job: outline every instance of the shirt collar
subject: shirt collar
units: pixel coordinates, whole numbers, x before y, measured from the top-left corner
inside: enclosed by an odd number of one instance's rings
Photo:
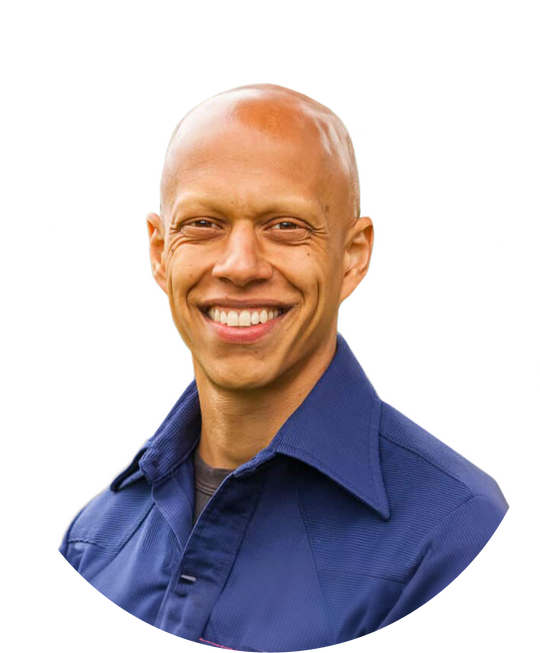
[[[303,402],[290,416],[267,447],[235,472],[255,466],[277,453],[296,458],[317,469],[367,504],[386,520],[390,517],[390,511],[379,460],[379,430],[381,401],[342,335],[338,333],[336,351],[330,364]],[[130,467],[113,482],[111,489],[116,490],[139,468],[151,483],[158,484],[188,457],[197,445],[200,435],[201,419],[197,385],[193,379],[155,434],[137,455]]]

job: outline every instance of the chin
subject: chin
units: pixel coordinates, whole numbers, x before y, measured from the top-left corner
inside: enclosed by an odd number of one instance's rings
[[[214,369],[208,375],[212,380],[215,385],[227,390],[253,390],[267,386],[273,382],[276,377],[267,369],[256,370],[252,369],[248,370],[244,369],[240,370],[234,369]]]
[[[246,391],[258,389],[268,386],[272,380],[264,378],[246,377],[241,378],[237,377],[229,377],[225,376],[216,380],[218,385],[222,388],[227,390]]]

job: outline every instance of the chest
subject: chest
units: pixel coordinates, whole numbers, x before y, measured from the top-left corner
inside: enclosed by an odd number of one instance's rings
[[[330,485],[315,490],[289,471],[286,475],[272,473],[249,479],[232,479],[216,492],[192,529],[190,509],[171,488],[160,497],[144,521],[118,554],[89,580],[103,594],[129,612],[155,626],[184,638],[239,650],[254,651],[281,651],[317,648],[352,639],[375,630],[398,599],[404,587],[404,575],[391,574],[379,563],[384,557],[384,524],[357,501]]]

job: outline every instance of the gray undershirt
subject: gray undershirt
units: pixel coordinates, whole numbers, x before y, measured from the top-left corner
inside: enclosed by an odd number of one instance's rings
[[[195,501],[193,523],[194,524],[210,499],[224,479],[234,470],[232,469],[216,468],[209,465],[202,459],[197,448],[193,454]]]

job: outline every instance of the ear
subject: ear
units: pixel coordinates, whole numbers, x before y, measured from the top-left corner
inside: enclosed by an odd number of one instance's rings
[[[147,217],[147,225],[150,243],[150,257],[153,275],[155,280],[165,293],[167,293],[167,282],[164,267],[164,230],[162,221],[159,215],[150,212]]]
[[[347,238],[344,255],[344,269],[340,299],[340,303],[350,295],[358,285],[367,273],[371,257],[374,237],[372,220],[368,217],[363,217],[355,220],[349,231]]]

